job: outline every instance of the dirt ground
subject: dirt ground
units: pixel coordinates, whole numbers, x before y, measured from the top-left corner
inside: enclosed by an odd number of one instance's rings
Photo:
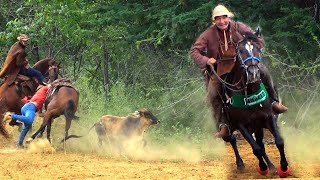
[[[27,148],[22,150],[15,149],[14,144],[14,138],[7,140],[1,138],[0,155],[1,162],[0,169],[0,179],[96,179],[275,179],[279,178],[275,170],[269,172],[268,176],[259,175],[255,169],[258,161],[252,154],[251,148],[245,143],[240,143],[239,150],[245,162],[246,168],[244,171],[240,172],[236,170],[232,148],[228,145],[224,145],[224,151],[219,158],[207,159],[199,159],[194,162],[177,159],[169,159],[158,157],[154,159],[144,160],[139,158],[120,156],[116,156],[95,151],[89,152],[78,152],[74,150],[65,150],[61,147],[52,148],[46,141],[39,141],[32,144]],[[320,166],[319,162],[310,160],[303,161],[299,160],[290,160],[289,162],[292,170],[288,178],[303,179],[316,179],[320,177]],[[276,166],[279,161],[279,154],[274,144],[267,145],[267,152]]]

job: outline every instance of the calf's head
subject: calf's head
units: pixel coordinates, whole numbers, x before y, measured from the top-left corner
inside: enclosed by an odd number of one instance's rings
[[[153,115],[149,110],[145,108],[142,108],[140,109],[134,113],[138,116],[140,116],[140,118],[142,121],[144,125],[151,125],[160,123],[160,119],[159,121],[158,118]]]

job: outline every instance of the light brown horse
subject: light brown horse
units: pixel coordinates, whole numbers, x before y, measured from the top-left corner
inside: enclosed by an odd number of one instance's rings
[[[24,96],[32,96],[35,92],[38,84],[33,78],[29,78],[24,76],[19,76],[19,74],[14,83],[9,85],[7,83],[3,83],[0,87],[0,132],[4,137],[8,138],[9,134],[5,127],[5,122],[3,122],[4,113],[9,111],[17,114],[21,114],[21,109],[24,104],[21,100]],[[37,62],[33,67],[34,68],[39,71],[47,78],[51,81],[55,80],[58,76],[59,70],[59,64],[54,60],[50,58],[46,58]],[[9,124],[12,125],[18,125],[19,123],[11,121]]]
[[[65,134],[64,138],[61,142],[71,137],[68,135],[68,131],[70,128],[72,119],[76,118],[75,113],[77,110],[79,99],[79,93],[73,86],[70,80],[64,79],[58,79],[51,83],[51,86],[47,93],[47,97],[45,103],[45,107],[46,111],[44,114],[43,122],[41,126],[26,142],[30,142],[35,139],[38,135],[41,136],[47,126],[47,138],[51,143],[51,125],[54,119],[60,116],[60,115],[64,115],[66,119]],[[72,137],[77,135],[71,135]]]

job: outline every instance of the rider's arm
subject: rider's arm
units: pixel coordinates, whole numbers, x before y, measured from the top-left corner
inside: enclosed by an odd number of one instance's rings
[[[21,67],[25,66],[29,63],[27,59],[26,60],[26,56],[25,53],[19,53],[16,57],[16,66]]]
[[[207,49],[207,45],[208,39],[207,41],[206,33],[202,33],[198,38],[194,44],[191,49],[191,56],[195,63],[201,68],[205,68],[206,65],[209,59],[205,54]]]

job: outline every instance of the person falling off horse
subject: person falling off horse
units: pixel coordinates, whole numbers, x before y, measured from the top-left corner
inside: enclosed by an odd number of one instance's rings
[[[24,126],[21,132],[17,143],[17,147],[19,148],[23,148],[23,142],[27,133],[30,129],[31,128],[34,121],[35,115],[36,117],[36,112],[40,110],[42,107],[47,95],[47,93],[48,89],[52,86],[49,84],[46,86],[40,86],[39,90],[35,93],[29,101],[29,102],[24,105],[21,109],[21,111],[22,115],[12,114],[8,112],[5,116],[4,118],[4,122],[7,121],[20,121],[24,123]]]
[[[25,49],[28,42],[29,38],[26,34],[22,34],[17,37],[18,41],[12,45],[9,51],[5,61],[0,72],[0,78],[2,78],[6,77],[6,82],[9,86],[10,85],[14,82],[18,74],[24,75],[30,77],[35,77],[38,81],[39,84],[43,85],[47,85],[44,81],[43,83],[44,77],[41,72],[31,67],[28,61],[27,56]]]
[[[207,88],[208,98],[209,102],[214,113],[214,117],[217,122],[219,132],[215,133],[215,137],[222,138],[230,134],[229,129],[228,120],[225,113],[224,104],[221,93],[222,89],[222,84],[214,74],[211,69],[212,64],[215,68],[216,74],[223,79],[227,78],[228,76],[232,76],[231,71],[234,66],[236,55],[236,47],[238,42],[241,41],[246,32],[255,32],[247,25],[230,19],[235,15],[222,5],[217,5],[212,11],[212,16],[213,24],[198,37],[191,49],[191,56],[194,61],[201,69],[205,77],[205,83]],[[270,98],[273,102],[272,107],[273,111],[277,114],[284,113],[288,108],[278,101],[278,96],[275,90],[272,79],[267,69],[261,69],[261,73],[265,76],[266,82],[263,82],[266,88]],[[259,46],[264,47],[264,41],[261,36]],[[212,91],[208,91],[208,86],[212,86]],[[210,77],[213,82],[209,84]]]

